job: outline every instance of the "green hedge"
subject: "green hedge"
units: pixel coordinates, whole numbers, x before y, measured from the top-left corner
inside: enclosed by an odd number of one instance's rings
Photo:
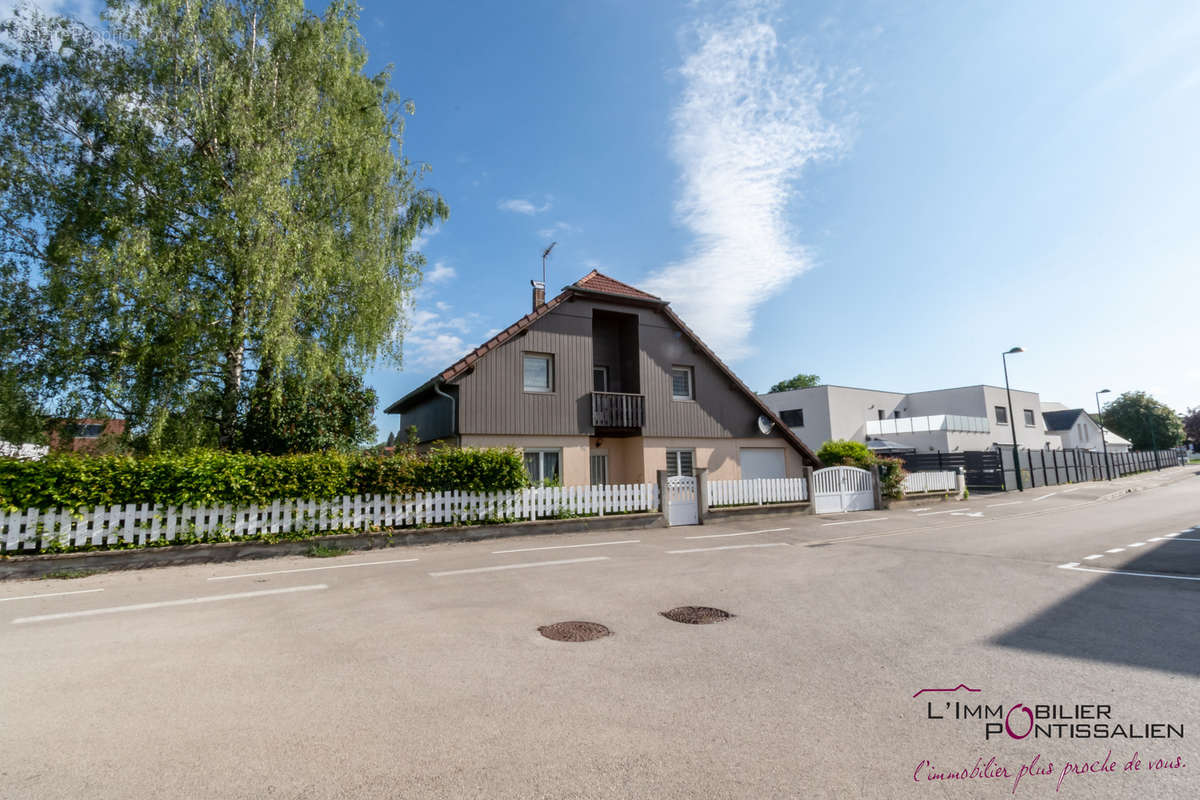
[[[370,455],[316,454],[277,456],[204,451],[153,457],[53,455],[39,461],[0,460],[0,508],[21,509],[80,508],[101,505],[148,503],[174,505],[261,504],[276,498],[327,498],[345,495],[404,494],[422,491],[512,491],[528,484],[519,451],[509,448],[495,449],[443,448],[424,456],[404,455],[381,457]]]

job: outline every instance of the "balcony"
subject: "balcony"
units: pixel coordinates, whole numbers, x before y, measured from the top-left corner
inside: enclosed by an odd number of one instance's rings
[[[978,433],[990,433],[990,423],[986,417],[975,417],[959,415],[944,414],[915,417],[888,418],[881,420],[869,420],[865,422],[866,436],[890,436],[908,433],[918,433],[940,431]]]
[[[591,392],[592,412],[592,426],[597,429],[609,429],[626,430],[643,428],[645,420],[645,395],[610,392]]]

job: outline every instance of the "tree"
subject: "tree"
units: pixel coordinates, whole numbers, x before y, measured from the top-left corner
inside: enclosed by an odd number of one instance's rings
[[[366,387],[357,375],[342,373],[326,377],[310,386],[300,374],[290,374],[281,379],[278,386],[256,386],[252,396],[241,443],[246,450],[275,454],[305,453],[329,451],[353,451],[375,438],[376,430],[372,420],[376,399],[374,390]]]
[[[1181,420],[1187,439],[1192,442],[1194,446],[1200,449],[1200,408],[1189,408],[1187,412]]]
[[[396,442],[396,437],[395,432],[389,432],[389,433],[385,442],[385,447],[393,447]]]
[[[823,465],[827,466],[849,465],[869,470],[876,462],[875,456],[864,443],[851,440],[832,440],[824,443],[816,455]]]
[[[271,376],[288,371],[314,385],[336,374],[360,372],[376,359],[399,363],[404,306],[425,262],[411,246],[420,230],[449,214],[441,195],[418,187],[422,171],[400,155],[405,116],[414,110],[390,88],[390,71],[368,76],[353,5],[335,0],[317,17],[299,0],[108,0],[103,35],[74,20],[25,12],[0,26],[0,261],[37,296],[50,337],[38,355],[44,393],[105,407],[124,418],[151,450],[161,448],[171,420],[214,399],[218,444],[234,447],[252,386],[281,387]]]
[[[770,393],[779,392],[796,389],[809,388],[819,385],[820,379],[818,375],[801,373],[789,379],[777,383],[772,386],[769,391]]]
[[[1142,391],[1132,391],[1124,393],[1104,407],[1102,418],[1105,427],[1130,441],[1135,449],[1142,450],[1172,448],[1184,442],[1184,428],[1178,416],[1173,410]]]

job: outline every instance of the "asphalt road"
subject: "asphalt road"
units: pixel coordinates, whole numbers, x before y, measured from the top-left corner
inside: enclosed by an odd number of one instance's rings
[[[1118,481],[833,517],[786,517],[707,526],[400,548],[327,559],[293,558],[0,584],[0,798],[417,798],[1125,797],[1194,798],[1200,794],[1200,483],[1194,468]],[[613,636],[589,643],[558,643],[539,636],[537,626],[580,618],[612,627]],[[737,616],[714,626],[674,624],[658,613],[679,605],[717,606]]]

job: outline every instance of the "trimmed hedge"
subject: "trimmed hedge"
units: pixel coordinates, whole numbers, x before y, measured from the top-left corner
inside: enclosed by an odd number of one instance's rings
[[[347,495],[392,494],[449,491],[511,491],[528,485],[520,453],[512,448],[442,448],[423,456],[405,455],[386,457],[329,453],[277,456],[205,451],[146,457],[53,455],[36,462],[0,458],[0,508],[16,509],[84,508],[89,506],[146,503],[174,505],[261,504],[276,498],[322,499]]]

